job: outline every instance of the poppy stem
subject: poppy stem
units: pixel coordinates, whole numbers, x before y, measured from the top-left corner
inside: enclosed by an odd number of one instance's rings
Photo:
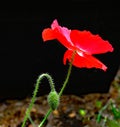
[[[76,52],[77,51],[74,51],[71,58],[69,65],[68,72],[66,78],[60,91],[58,95],[59,95],[59,99],[60,98],[65,88],[70,76],[72,68],[72,63],[74,59]],[[52,111],[52,109],[50,108],[47,113],[46,115],[38,127],[42,127],[42,126],[47,118],[49,116]]]
[[[38,78],[36,83],[34,93],[33,91],[33,96],[31,100],[31,102],[27,110],[26,111],[26,115],[25,116],[21,127],[25,127],[26,122],[27,120],[30,116],[30,112],[34,104],[36,97],[39,87],[39,84],[42,82],[40,82],[45,76],[48,80],[50,85],[51,91],[51,92],[55,92],[55,88],[54,83],[52,78],[49,74],[45,73],[41,74]],[[60,98],[66,86],[66,84],[67,84],[71,73],[72,67],[72,63],[74,59],[76,52],[75,50],[72,55],[71,59],[69,63],[69,66],[67,75],[62,87],[58,95],[59,97]],[[42,125],[43,125],[45,121],[53,110],[50,106],[50,109],[49,109],[41,123],[40,123],[38,127],[42,127]]]
[[[72,68],[72,63],[74,59],[76,52],[77,51],[74,51],[71,58],[70,63],[69,61],[69,66],[67,75],[62,87],[58,95],[59,95],[59,99],[60,98],[65,88],[70,76]],[[50,114],[52,111],[51,107],[46,114],[44,118],[38,127],[42,127],[42,126],[47,118]]]
[[[59,98],[61,96],[66,86],[66,84],[67,84],[71,73],[72,67],[72,63],[74,59],[76,52],[76,50],[74,50],[74,52],[72,54],[71,61],[70,59],[69,65],[68,72],[65,80],[61,89],[59,93]]]
[[[33,106],[36,99],[36,96],[39,88],[39,84],[40,84],[42,79],[45,77],[48,79],[50,86],[52,92],[55,91],[54,83],[52,78],[49,74],[45,73],[41,74],[38,78],[36,82],[35,89],[34,89],[32,98],[28,108],[26,111],[26,115],[25,116],[21,127],[25,127],[26,122],[30,115],[30,112]]]
[[[42,127],[44,123],[50,114],[53,110],[50,108],[46,114],[44,118],[41,122],[38,127]]]

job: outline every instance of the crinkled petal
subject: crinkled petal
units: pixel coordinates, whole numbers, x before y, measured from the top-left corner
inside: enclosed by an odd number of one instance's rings
[[[43,41],[46,41],[56,39],[56,37],[54,32],[51,28],[47,28],[42,31],[42,35]]]
[[[54,30],[56,35],[57,40],[63,45],[67,48],[72,48],[73,47],[73,43],[71,42],[70,35],[71,30],[69,30],[69,29],[65,27],[61,27],[58,23],[56,19],[55,19],[51,25],[52,30]]]
[[[52,28],[47,28],[43,30],[42,35],[43,41],[46,41],[56,39],[64,46],[67,48],[72,49],[73,49],[73,45],[70,39],[70,34],[71,30],[69,30],[65,27],[63,27],[59,26],[59,25],[56,19],[52,22],[51,27]]]
[[[86,53],[81,53],[81,55],[77,54],[75,56],[72,64],[77,67],[82,68],[98,68],[104,70],[105,72],[107,68],[104,64],[94,57],[90,55],[84,54]],[[73,51],[71,50],[67,50],[64,55],[63,62],[65,65],[66,63],[67,60],[70,62],[72,55]]]
[[[85,30],[83,31],[76,30],[72,30],[70,34],[71,40],[76,47],[81,50],[89,54],[98,54],[102,53],[111,52],[113,51],[113,47],[112,46],[107,40],[103,40],[99,35],[94,35],[90,32]]]
[[[51,25],[51,27],[53,30],[56,29],[62,34],[63,34],[63,35],[71,44],[72,45],[73,45],[70,38],[70,34],[71,30],[69,30],[69,29],[65,27],[61,27],[58,23],[56,19],[55,19]]]

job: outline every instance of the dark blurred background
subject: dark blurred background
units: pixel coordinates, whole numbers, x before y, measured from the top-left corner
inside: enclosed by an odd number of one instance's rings
[[[120,10],[116,3],[112,1],[108,1],[110,3],[91,0],[74,0],[67,3],[56,1],[57,2],[49,1],[50,2],[45,1],[41,3],[37,3],[33,2],[29,3],[19,3],[18,1],[11,6],[11,5],[5,3],[3,6],[1,4],[0,15],[0,100],[4,99],[13,98],[23,98],[32,95],[35,84],[37,79],[40,74],[47,72],[52,75],[56,86],[57,91],[59,91],[66,76],[68,67],[68,63],[65,67],[63,64],[63,56],[66,48],[59,44],[57,40],[50,41],[47,43],[43,43],[41,35],[43,29],[50,26],[53,20],[56,18],[61,26],[65,26],[71,29],[88,30],[95,34],[99,34],[104,40],[108,40],[113,46],[115,50],[113,53],[108,53],[95,56],[104,63],[108,68],[107,72],[97,69],[89,69],[81,68],[81,69],[73,67],[70,79],[66,88],[63,94],[74,94],[78,95],[95,92],[107,92],[112,81],[118,69],[120,62],[120,13],[119,15]],[[50,89],[49,84],[45,78],[41,83],[38,95],[43,95],[48,93]]]

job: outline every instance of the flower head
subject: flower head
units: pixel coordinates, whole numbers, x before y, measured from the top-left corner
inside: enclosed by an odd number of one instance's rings
[[[112,46],[107,40],[103,40],[99,35],[94,35],[89,31],[83,30],[85,31],[81,31],[74,29],[75,30],[71,30],[65,27],[61,27],[58,23],[57,19],[56,19],[52,22],[51,27],[52,28],[45,28],[42,33],[43,42],[44,41],[46,41],[56,39],[63,45],[67,48],[67,50],[64,55],[63,62],[65,65],[67,60],[71,61],[71,57],[74,51],[76,51],[76,54],[72,63],[74,66],[79,67],[93,68],[93,67],[97,68],[102,69],[105,71],[107,68],[105,65],[92,55],[95,54],[99,54],[108,52],[112,52],[113,51],[113,47]]]

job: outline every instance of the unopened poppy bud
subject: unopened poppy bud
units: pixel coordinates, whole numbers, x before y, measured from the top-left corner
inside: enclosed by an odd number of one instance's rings
[[[50,106],[52,109],[53,110],[54,110],[58,107],[59,103],[59,96],[57,92],[55,91],[51,91],[48,96],[48,102]]]

